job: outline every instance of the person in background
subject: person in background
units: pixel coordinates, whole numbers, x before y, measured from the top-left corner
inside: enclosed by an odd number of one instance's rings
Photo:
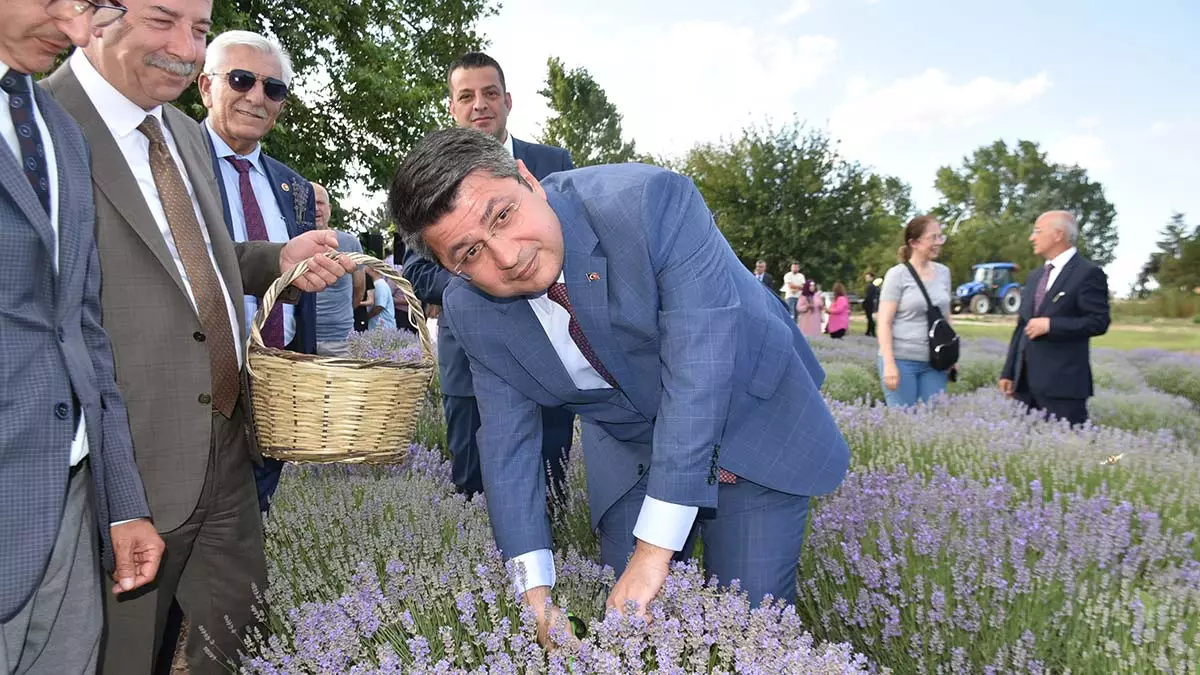
[[[829,317],[826,331],[833,339],[841,339],[846,333],[849,327],[850,317],[850,306],[845,287],[841,282],[836,282],[832,290],[834,299],[829,309]]]
[[[910,406],[927,400],[945,390],[948,383],[947,372],[936,370],[930,366],[927,310],[928,305],[908,265],[919,275],[932,301],[949,321],[951,296],[951,279],[949,267],[936,262],[946,238],[938,221],[930,216],[918,216],[907,224],[904,231],[905,243],[899,250],[900,263],[889,269],[882,284],[878,316],[879,370],[887,406]]]
[[[1024,294],[999,386],[1006,396],[1015,397],[1032,409],[1080,426],[1088,420],[1087,400],[1094,392],[1090,360],[1090,338],[1105,334],[1111,321],[1106,275],[1101,267],[1079,255],[1075,245],[1079,227],[1073,215],[1063,211],[1051,211],[1038,218],[1030,238],[1035,254],[1047,261],[1045,265],[1031,274],[1027,282],[1036,291]]]
[[[397,328],[392,290],[385,278],[373,269],[367,267],[366,273],[373,290],[373,306],[369,320],[369,329],[384,328],[396,329]]]
[[[756,279],[769,288],[774,289],[774,278],[767,270],[767,262],[761,259],[756,262],[754,275]]]
[[[819,291],[817,284],[813,279],[809,278],[804,283],[797,304],[798,325],[802,333],[806,338],[810,339],[820,336],[822,332],[822,324],[824,308],[824,300]]]
[[[800,266],[798,262],[792,262],[790,271],[786,273],[783,278],[783,285],[779,291],[784,293],[785,301],[792,312],[794,321],[796,318],[798,300],[805,281],[805,277],[800,271]]]
[[[875,315],[878,309],[880,287],[882,280],[876,278],[872,271],[868,271],[864,276],[867,285],[865,291],[862,305],[867,318],[867,326],[865,335],[869,337],[876,337],[876,324]]]
[[[365,297],[366,277],[364,269],[360,267],[354,274],[341,277],[316,296],[316,319],[317,353],[324,356],[343,357],[348,356],[348,337],[355,328],[355,310],[358,300]],[[312,183],[316,207],[316,229],[328,231],[331,213],[331,202],[327,190],[320,184]],[[363,253],[363,249],[357,237],[343,231],[334,231],[337,237],[339,252]]]

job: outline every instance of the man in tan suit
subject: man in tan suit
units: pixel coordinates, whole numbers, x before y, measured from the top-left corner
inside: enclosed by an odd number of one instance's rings
[[[149,674],[162,644],[162,628],[174,597],[194,628],[204,626],[222,660],[236,659],[242,631],[252,622],[253,584],[263,589],[266,580],[262,527],[250,462],[262,460],[252,442],[241,393],[245,351],[238,336],[244,334],[243,293],[262,294],[281,271],[337,245],[330,233],[309,232],[285,244],[258,242],[234,245],[228,234],[211,162],[199,125],[170,105],[192,82],[203,64],[212,0],[127,0],[127,16],[105,29],[47,80],[45,86],[78,122],[91,146],[99,255],[104,273],[101,298],[105,325],[111,337],[118,382],[126,399],[135,454],[146,490],[152,518],[167,547],[157,580],[145,589],[106,601],[106,630],[101,652],[101,671],[113,675]],[[314,271],[295,283],[303,291],[317,291],[354,267],[348,260],[337,261],[317,257]],[[186,647],[192,674],[227,672],[225,665],[206,657],[204,636],[194,629]],[[227,617],[237,634],[226,629]]]

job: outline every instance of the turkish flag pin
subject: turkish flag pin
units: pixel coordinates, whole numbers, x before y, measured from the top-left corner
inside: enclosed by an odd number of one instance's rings
[[[589,272],[586,278],[590,281],[597,281],[600,279],[600,275],[595,272]]]

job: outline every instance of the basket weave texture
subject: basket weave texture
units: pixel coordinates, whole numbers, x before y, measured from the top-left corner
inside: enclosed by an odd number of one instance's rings
[[[252,414],[259,447],[265,456],[296,463],[397,463],[406,457],[419,413],[436,366],[424,314],[409,282],[383,261],[359,253],[329,253],[329,257],[346,256],[361,265],[368,266],[397,283],[408,302],[408,316],[418,330],[423,357],[419,364],[318,356],[265,347],[260,332],[279,295],[308,269],[308,260],[274,282],[265,295],[253,320],[247,347]]]

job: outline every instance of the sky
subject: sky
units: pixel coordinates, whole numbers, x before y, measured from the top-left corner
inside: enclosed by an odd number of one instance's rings
[[[479,23],[489,53],[502,64],[514,103],[508,127],[517,138],[535,140],[550,112],[538,92],[545,82],[547,58],[557,55],[569,67],[586,67],[623,115],[625,133],[642,151],[677,157],[697,143],[733,138],[746,125],[800,121],[839,138],[844,156],[909,182],[919,209],[933,209],[939,198],[932,184],[938,167],[958,164],[978,147],[1000,139],[1037,141],[1053,161],[1084,166],[1116,207],[1120,241],[1116,261],[1108,267],[1111,290],[1124,296],[1156,243],[1156,234],[1175,211],[1186,212],[1190,223],[1200,222],[1200,52],[1194,38],[1200,31],[1200,1],[1154,0],[1140,3],[1078,0],[985,2],[917,0],[679,0],[637,1],[505,0],[498,14]]]

